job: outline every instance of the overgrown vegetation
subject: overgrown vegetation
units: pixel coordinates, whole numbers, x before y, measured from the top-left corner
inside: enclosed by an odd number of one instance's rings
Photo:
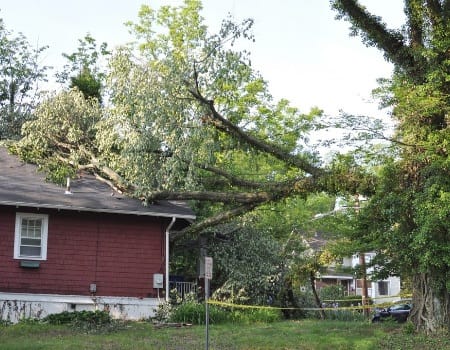
[[[125,325],[125,321],[113,319],[107,311],[95,310],[97,311],[75,311],[71,312],[67,311],[56,314],[51,314],[42,319],[40,322],[47,323],[53,325],[68,325],[80,332],[87,333],[104,333],[116,331],[123,328]]]
[[[210,348],[216,350],[258,350],[293,349],[302,350],[356,349],[361,350],[414,350],[433,349],[446,350],[450,349],[450,338],[439,334],[432,338],[421,335],[405,333],[404,326],[397,324],[381,324],[373,325],[366,322],[352,322],[304,320],[267,323],[239,324],[228,323],[224,324],[211,324],[210,329]],[[51,325],[47,323],[19,324],[8,326],[0,326],[0,349],[28,350],[41,349],[51,350],[70,349],[85,349],[92,350],[101,349],[144,350],[167,349],[197,350],[205,348],[205,326],[155,328],[150,322],[130,322],[125,329],[113,333],[87,334],[68,325]]]
[[[197,301],[194,295],[190,295],[183,301],[178,297],[176,293],[171,291],[172,301],[161,303],[155,311],[154,321],[164,323],[171,323],[194,324],[196,325],[205,324],[206,318],[206,312],[205,303]],[[247,324],[258,322],[267,323],[278,321],[282,319],[281,311],[277,309],[261,308],[248,308],[244,309],[224,307],[213,305],[208,305],[209,311],[209,322],[212,324],[221,324],[229,322]]]

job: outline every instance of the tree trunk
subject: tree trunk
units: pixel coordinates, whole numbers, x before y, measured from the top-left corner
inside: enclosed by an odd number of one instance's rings
[[[417,274],[413,278],[413,308],[410,317],[410,319],[416,327],[416,331],[421,331],[430,334],[441,331],[450,332],[450,295],[447,289],[444,276],[434,276],[430,273]]]
[[[323,321],[326,317],[324,310],[322,309],[322,305],[315,286],[315,278],[314,273],[312,270],[310,273],[310,282],[312,290],[317,307],[321,310],[319,310],[320,317]]]
[[[365,259],[365,255],[364,253],[360,253],[359,258],[359,263],[361,267],[362,290],[362,297],[363,315],[368,318],[370,315],[370,311],[368,307],[368,292],[367,279],[367,275]]]

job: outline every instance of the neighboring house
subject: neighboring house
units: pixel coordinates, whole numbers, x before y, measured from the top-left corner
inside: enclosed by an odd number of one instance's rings
[[[180,202],[163,201],[146,206],[139,200],[129,198],[115,191],[106,184],[95,179],[92,175],[84,174],[70,181],[70,188],[65,188],[45,181],[43,174],[38,172],[35,166],[22,163],[0,146],[0,320],[8,319],[14,322],[23,317],[43,317],[47,314],[75,310],[107,309],[115,317],[130,319],[140,319],[152,316],[163,295],[168,295],[169,282],[167,277],[169,273],[168,263],[170,230],[180,229],[190,224],[196,218],[192,211]]]
[[[399,276],[391,276],[386,279],[382,280],[371,281],[371,275],[373,271],[373,267],[367,267],[367,275],[368,297],[373,299],[375,304],[380,303],[391,302],[400,300],[401,282]],[[343,266],[351,267],[353,268],[359,265],[359,255],[356,254],[349,258],[344,259]],[[352,280],[351,291],[356,295],[362,295],[362,280],[358,279]],[[364,254],[366,264],[369,264],[376,254],[373,252],[369,252]]]
[[[318,276],[317,283],[318,288],[328,285],[341,285],[343,288],[346,295],[362,296],[363,289],[362,291],[363,280],[355,278],[355,276],[349,273],[339,273],[338,271],[357,267],[359,264],[359,255],[354,255],[350,258],[344,258],[341,266],[329,266],[326,271]],[[391,302],[400,300],[400,278],[396,276],[392,276],[384,280],[371,281],[370,278],[373,268],[369,267],[367,270],[367,275],[368,297],[373,299],[375,304],[380,303]],[[364,254],[366,261],[367,265],[375,255],[372,251]]]
[[[349,295],[362,296],[362,280],[357,278],[351,273],[344,271],[350,271],[359,265],[359,255],[354,255],[351,257],[344,258],[341,264],[336,264],[329,266],[323,271],[316,276],[316,287],[318,291],[324,287],[332,285],[338,285],[342,286],[345,295]],[[379,303],[390,302],[400,300],[400,278],[396,276],[392,276],[385,280],[370,281],[370,276],[374,268],[370,267],[367,270],[367,276],[368,296],[373,299],[374,303]],[[305,240],[306,244],[310,247],[310,252],[319,252],[326,245],[326,240],[317,232],[314,237]],[[373,252],[364,253],[366,264],[369,264],[375,255]]]

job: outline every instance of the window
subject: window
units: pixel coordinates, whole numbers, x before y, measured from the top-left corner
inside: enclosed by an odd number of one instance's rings
[[[38,214],[17,213],[16,216],[15,235],[14,254],[15,259],[46,260],[47,256],[47,246],[48,224],[48,215]]]
[[[381,295],[389,295],[389,282],[387,281],[379,281],[378,284],[378,294]]]

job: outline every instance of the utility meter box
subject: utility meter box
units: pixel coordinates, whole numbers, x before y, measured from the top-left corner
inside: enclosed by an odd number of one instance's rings
[[[153,274],[153,288],[158,289],[162,289],[164,286],[164,279],[163,274],[162,274],[157,273]]]

